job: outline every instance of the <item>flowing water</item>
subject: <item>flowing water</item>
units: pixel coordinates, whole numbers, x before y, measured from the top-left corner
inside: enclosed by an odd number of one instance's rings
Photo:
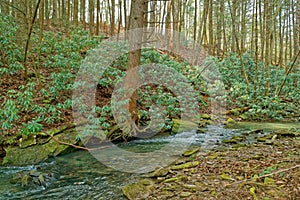
[[[141,174],[121,172],[108,167],[102,164],[88,152],[82,151],[77,151],[66,155],[50,159],[43,163],[36,165],[21,167],[0,167],[0,200],[31,199],[95,199],[120,200],[124,199],[121,189],[127,184],[135,181],[141,177]],[[222,140],[240,134],[246,130],[246,127],[238,129],[226,129],[221,126],[209,126],[205,129],[205,133],[200,134],[193,131],[180,133],[176,136],[159,136],[148,139],[144,139],[132,141],[127,144],[121,144],[120,147],[128,151],[139,153],[153,151],[161,148],[175,139],[177,143],[188,143],[192,146],[201,146],[201,149],[208,150],[216,146],[220,145]],[[49,182],[46,187],[34,185],[22,188],[21,183],[11,183],[13,175],[22,171],[36,170],[47,173],[53,173],[55,179]]]

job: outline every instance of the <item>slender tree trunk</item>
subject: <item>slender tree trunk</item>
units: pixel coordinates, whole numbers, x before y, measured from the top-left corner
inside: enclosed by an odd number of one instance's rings
[[[45,14],[43,15],[45,15],[45,19],[48,26],[49,20],[49,3],[48,2],[50,1],[45,0],[44,5],[44,10]]]
[[[57,19],[57,0],[52,0],[52,19]]]
[[[193,35],[193,39],[196,43],[197,37],[197,26],[198,28],[197,24],[198,14],[197,16],[198,12],[198,0],[195,0],[195,4],[194,17],[194,22],[193,26],[194,24]]]
[[[99,22],[100,18],[100,0],[97,0],[96,7],[97,7],[96,10],[97,8],[96,13],[96,35],[100,35],[100,20]]]
[[[61,15],[62,22],[65,22],[66,18],[66,11],[65,13],[66,8],[65,4],[65,0],[62,0],[61,9],[62,17]]]
[[[221,2],[222,4],[221,0],[218,4],[217,11],[217,13],[216,11],[218,17],[217,20],[218,18],[217,23],[217,32],[216,30],[217,34],[216,32],[217,36],[217,56],[220,57],[221,55],[221,50],[222,34],[222,26],[221,22],[222,24],[222,20],[221,17],[222,19],[221,12],[222,12],[221,7]]]
[[[227,46],[226,31],[225,15],[224,6],[225,8],[225,2],[224,0],[220,0],[221,6],[220,5],[221,11],[220,10],[221,16],[222,29],[223,41],[223,52],[227,52]],[[223,54],[224,56],[224,53]]]
[[[111,0],[111,10],[110,8],[111,12],[111,15],[110,26],[111,24],[110,29],[110,35],[113,35],[114,34],[115,26],[115,0]]]
[[[126,30],[128,30],[128,24],[127,9],[127,1],[123,1],[123,5],[124,15],[125,29]]]
[[[29,45],[34,24],[37,16],[37,12],[41,2],[41,0],[38,0],[38,1],[35,7],[35,11],[34,11],[32,19],[31,18],[29,29],[27,35],[26,43],[24,53],[23,63],[24,69],[24,77],[26,81],[28,74],[28,72],[27,57],[29,49]]]
[[[166,12],[167,8],[167,1],[165,1],[164,4],[163,8],[162,19],[160,21],[162,22],[160,28],[161,26],[161,33],[163,33],[164,27],[164,23],[163,22],[167,23],[166,22],[166,16],[167,10]]]
[[[256,96],[258,79],[258,69],[259,57],[258,59],[259,51],[259,46],[258,41],[259,37],[258,22],[258,0],[255,0],[255,19],[254,23],[255,31],[254,29],[255,35],[254,40],[255,40],[254,44],[255,48],[255,75],[253,83],[254,85],[254,96]]]
[[[233,0],[232,3],[232,8],[231,13],[232,23],[231,28],[232,26],[231,34],[232,32],[231,45],[231,50],[232,52],[236,52],[236,30],[237,32],[236,27],[236,15],[237,11],[236,13],[237,7],[237,0]]]
[[[171,33],[171,3],[169,0],[167,3],[167,9],[166,16],[165,27],[166,33],[169,39],[169,40],[168,43],[169,41],[168,47],[169,45],[170,49],[173,49],[173,35]]]
[[[283,39],[284,31],[284,21],[282,19],[283,12],[282,11],[282,7],[279,14],[279,33],[278,37],[279,41],[279,48],[278,46],[279,50],[278,61],[278,65],[281,66],[282,64],[282,62],[283,58],[282,60],[283,48],[283,43],[284,37]]]
[[[296,73],[297,73],[297,67],[298,67],[300,62],[298,57],[296,57],[297,55],[299,51],[300,35],[300,4],[297,0],[296,2],[295,9],[293,20],[294,18],[293,38],[293,44],[294,42],[293,50],[294,48],[293,53],[294,56],[295,58],[296,56],[295,62],[295,66],[293,72]],[[296,88],[297,86],[297,82],[298,80],[296,76],[295,75],[293,82],[294,87]],[[293,6],[294,8],[294,3]]]
[[[118,25],[118,29],[117,32],[119,36],[120,32],[120,31],[123,19],[122,14],[122,0],[119,0],[119,12],[118,16],[119,14]]]
[[[213,23],[213,1],[211,0],[209,0],[209,8],[208,19],[209,25],[208,23],[209,33],[209,53],[210,55],[214,55],[214,40]]]
[[[156,23],[156,13],[157,1],[150,1],[151,5],[150,20],[150,27],[151,27],[155,28],[156,26],[155,21]]]
[[[91,35],[95,34],[94,33],[93,26],[94,28],[94,0],[89,0],[89,30]]]
[[[78,0],[73,0],[74,2],[74,7],[73,20],[76,25],[78,22],[78,12],[79,14],[78,9]]]
[[[265,49],[264,51],[265,37],[265,21],[264,14],[262,10],[263,5],[262,4],[262,0],[259,0],[259,11],[260,21],[259,19],[260,23],[260,42],[261,48],[260,55],[262,60],[264,57],[264,53]]]
[[[245,44],[247,35],[246,24],[246,17],[247,7],[246,0],[243,0],[242,3],[242,8],[241,19],[242,17],[241,22],[241,52],[244,53],[246,48]]]
[[[271,32],[271,25],[270,20],[272,13],[271,5],[269,4],[268,0],[264,0],[264,4],[265,10],[264,8],[265,26],[265,34],[266,32],[265,39],[265,58],[266,76],[266,80],[267,78],[265,89],[265,95],[267,96],[269,95],[270,83],[270,61],[271,57],[270,50]]]
[[[204,44],[204,46],[207,46],[207,39],[206,32],[207,26],[206,28],[208,15],[209,5],[209,0],[204,0],[204,7],[202,20],[200,24],[200,30],[201,34],[200,34],[199,34],[200,39],[199,37],[200,44]],[[201,37],[200,36],[201,35]]]

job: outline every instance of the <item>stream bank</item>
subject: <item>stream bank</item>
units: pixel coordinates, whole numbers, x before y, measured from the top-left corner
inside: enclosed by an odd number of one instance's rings
[[[299,169],[295,168],[272,176],[260,178],[261,176],[270,174],[282,169],[287,169],[299,164],[300,139],[297,124],[284,124],[284,129],[278,129],[279,124],[264,124],[265,130],[256,127],[263,127],[263,122],[255,127],[247,128],[246,124],[241,124],[244,128],[238,127],[229,129],[219,125],[209,125],[196,132],[195,130],[179,133],[179,142],[186,143],[191,143],[190,151],[185,152],[184,156],[179,155],[173,164],[165,168],[146,174],[135,174],[117,171],[105,166],[97,160],[87,151],[78,151],[51,158],[37,164],[18,167],[0,167],[0,196],[6,199],[62,199],[66,198],[87,199],[126,199],[122,192],[122,188],[130,199],[217,199],[235,199],[235,195],[241,199],[266,197],[270,199],[283,199],[297,195],[299,190]],[[161,135],[152,138],[135,140],[130,141],[126,144],[119,144],[120,148],[137,153],[153,151],[175,140],[173,135]],[[291,127],[295,125],[294,129],[287,130],[286,127]],[[32,181],[24,182],[24,177]],[[277,127],[275,131],[271,128]],[[38,184],[33,183],[37,180]]]
[[[221,145],[209,151],[201,151],[189,157],[177,160],[174,164],[166,168],[159,169],[156,171],[147,175],[146,178],[134,183],[128,185],[123,188],[123,192],[126,197],[131,200],[142,199],[186,199],[190,200],[203,199],[222,199],[226,200],[231,199],[298,199],[300,195],[300,141],[299,124],[277,124],[271,123],[267,124],[261,123],[255,125],[254,123],[243,123],[239,127],[248,127],[250,130],[242,132],[242,134],[223,141]],[[265,129],[256,129],[262,127],[263,125]]]

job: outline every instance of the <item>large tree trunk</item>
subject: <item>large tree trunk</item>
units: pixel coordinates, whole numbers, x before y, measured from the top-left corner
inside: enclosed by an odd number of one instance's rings
[[[144,24],[144,20],[145,0],[132,0],[131,4],[130,23],[130,29],[135,31],[129,33],[129,45],[130,51],[128,57],[127,71],[134,69],[140,65],[141,49],[143,36],[143,32],[142,29]],[[131,114],[131,115],[133,122],[136,122],[138,118],[137,116],[136,99],[136,93],[134,92],[129,103],[128,109]],[[136,82],[137,82],[138,76],[137,71],[133,70],[133,73],[127,74],[125,80],[125,88],[130,89],[128,88],[133,88]],[[138,29],[139,30],[134,30],[134,29]]]

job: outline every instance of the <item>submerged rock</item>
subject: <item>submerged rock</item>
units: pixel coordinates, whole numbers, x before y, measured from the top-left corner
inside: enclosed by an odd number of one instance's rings
[[[153,184],[155,183],[149,179],[144,179],[136,183],[126,185],[122,190],[123,194],[130,200],[143,199],[147,199],[147,198],[151,193],[153,189]]]
[[[18,173],[14,174],[12,180],[9,182],[13,184],[21,183],[22,188],[23,187],[28,186],[41,186],[46,187],[50,182],[50,181],[54,180],[54,175],[51,173],[46,173],[40,172],[36,170],[32,170],[30,171],[26,171],[16,172]]]

